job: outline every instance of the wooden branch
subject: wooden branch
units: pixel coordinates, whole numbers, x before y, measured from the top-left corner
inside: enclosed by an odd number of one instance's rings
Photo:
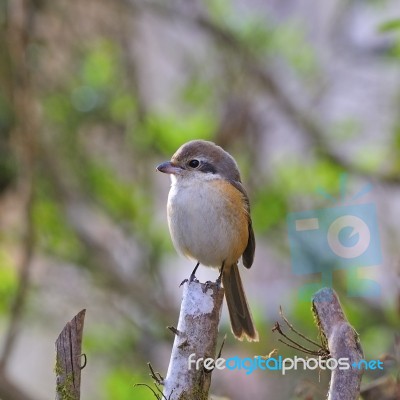
[[[337,360],[341,358],[347,358],[350,365],[349,370],[335,368],[332,373],[328,396],[328,400],[358,400],[360,392],[360,386],[363,370],[353,367],[353,363],[359,363],[363,358],[363,353],[357,333],[347,320],[344,314],[337,296],[335,292],[330,288],[323,288],[316,293],[313,298],[313,311],[322,335],[327,342],[332,358]]]
[[[203,367],[203,362],[198,363],[199,369],[196,368],[196,360],[210,358],[215,359],[218,331],[224,293],[224,289],[215,283],[200,283],[195,281],[190,283],[185,283],[178,325],[174,342],[166,379],[162,382],[164,385],[163,398],[170,400],[207,400],[212,372]],[[189,368],[189,357],[193,354],[193,362]]]
[[[55,369],[56,377],[56,400],[80,400],[81,364],[81,358],[82,354],[81,349],[85,314],[86,310],[84,309],[77,314],[72,320],[65,325],[56,342],[56,365]]]

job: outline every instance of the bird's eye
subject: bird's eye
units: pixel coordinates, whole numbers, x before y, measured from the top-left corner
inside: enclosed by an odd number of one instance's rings
[[[195,159],[191,160],[190,160],[188,164],[191,168],[195,168],[199,167],[200,163],[199,160]]]

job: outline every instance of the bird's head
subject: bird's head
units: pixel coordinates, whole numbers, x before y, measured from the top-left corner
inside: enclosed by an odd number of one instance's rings
[[[222,178],[240,182],[240,174],[236,163],[232,156],[220,147],[210,141],[198,140],[194,140],[184,144],[175,152],[170,161],[165,162],[157,166],[158,171],[175,176],[177,180],[182,179],[189,179],[197,176],[203,178],[208,174],[218,175]]]

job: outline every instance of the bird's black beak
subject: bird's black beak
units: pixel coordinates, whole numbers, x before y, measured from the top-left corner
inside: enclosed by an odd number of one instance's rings
[[[156,169],[161,172],[169,174],[179,174],[182,172],[182,168],[176,165],[169,161],[159,164]]]

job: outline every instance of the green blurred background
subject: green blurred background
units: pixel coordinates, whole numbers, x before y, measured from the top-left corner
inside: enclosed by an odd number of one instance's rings
[[[334,274],[334,284],[350,321],[360,335],[366,358],[385,358],[385,371],[365,373],[364,383],[397,373],[395,335],[399,330],[400,296],[400,225],[400,19],[400,6],[397,0],[344,1],[318,2],[311,0],[294,1],[226,0],[193,1],[89,0],[82,2],[71,0],[3,0],[0,4],[0,396],[4,400],[54,399],[54,342],[65,323],[84,307],[87,311],[83,348],[89,360],[82,377],[82,398],[90,400],[154,399],[147,388],[134,388],[134,383],[151,383],[146,362],[165,375],[173,338],[165,326],[177,324],[181,292],[178,284],[191,273],[192,263],[177,256],[169,238],[165,207],[170,180],[155,171],[156,164],[168,159],[183,142],[196,138],[213,140],[237,158],[250,199],[257,244],[254,268],[242,273],[261,338],[258,344],[239,343],[232,338],[225,308],[220,334],[228,333],[224,356],[266,355],[275,347],[282,356],[302,355],[278,342],[278,335],[271,332],[281,304],[289,320],[304,334],[317,339],[310,301],[299,301],[298,288],[306,282],[318,282],[318,276],[300,277],[292,273],[286,223],[287,213],[333,205],[317,191],[323,189],[336,199],[340,196],[340,175],[348,174],[347,194],[352,197],[369,181],[375,186],[368,199],[377,204],[383,255],[382,265],[360,269],[359,273],[381,284],[381,296],[374,298],[348,297],[345,272]],[[324,399],[329,377],[326,373],[293,371],[283,378],[278,373],[259,371],[247,376],[244,371],[214,372],[211,393],[233,399]],[[201,280],[216,279],[216,271],[199,271]]]

